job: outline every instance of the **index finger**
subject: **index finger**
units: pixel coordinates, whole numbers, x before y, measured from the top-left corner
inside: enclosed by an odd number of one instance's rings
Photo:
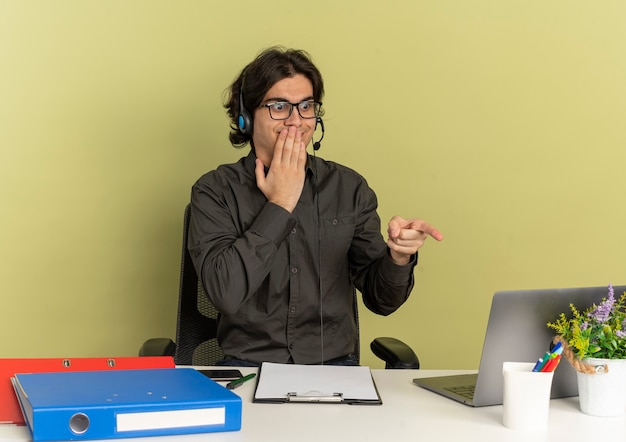
[[[438,241],[443,240],[443,236],[441,232],[438,231],[435,227],[424,221],[420,220],[413,220],[406,221],[402,227],[403,228],[407,228],[422,232],[432,237]]]
[[[273,155],[271,161],[274,164],[278,164],[282,162],[283,152],[284,147],[288,134],[288,129],[282,129],[279,134],[276,140],[274,147]]]

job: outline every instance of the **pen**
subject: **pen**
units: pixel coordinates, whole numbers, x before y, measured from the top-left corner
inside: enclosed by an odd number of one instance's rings
[[[543,357],[539,358],[532,370],[534,372],[540,372],[544,366],[548,361],[550,358],[550,352],[546,352]]]
[[[541,372],[551,372],[555,370],[560,361],[561,356],[560,355],[556,355],[556,357],[550,358],[550,359],[544,366],[541,370]]]
[[[233,389],[237,388],[243,384],[245,382],[255,377],[257,375],[254,373],[247,375],[240,378],[232,381],[225,386],[229,389]]]
[[[563,348],[561,347],[558,348],[552,351],[551,356],[553,358],[557,356],[562,354],[563,352]]]
[[[545,367],[550,363],[550,359],[551,360],[561,356],[563,349],[561,342],[558,342],[552,349],[552,350],[547,352],[540,358],[538,360],[532,370],[534,372],[538,372],[553,371],[551,370],[545,370]],[[556,368],[556,364],[553,364],[552,367]]]

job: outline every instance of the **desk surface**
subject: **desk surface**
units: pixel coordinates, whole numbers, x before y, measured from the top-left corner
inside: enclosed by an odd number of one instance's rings
[[[185,436],[126,439],[137,442],[143,440],[170,442],[175,440],[183,442],[292,441],[371,441],[384,442],[398,440],[444,441],[462,439],[472,441],[515,441],[526,442],[564,440],[577,441],[600,440],[611,440],[626,433],[626,416],[611,418],[590,417],[579,412],[578,397],[550,401],[549,428],[537,434],[508,429],[501,424],[502,406],[474,408],[463,405],[415,386],[411,382],[413,378],[418,377],[472,372],[465,371],[403,370],[371,370],[383,402],[383,406],[364,406],[337,404],[252,404],[255,382],[250,381],[234,391],[243,398],[243,418],[241,431],[192,435]],[[26,427],[0,426],[0,441],[30,441],[30,435]],[[241,368],[244,374],[255,372],[255,369]]]

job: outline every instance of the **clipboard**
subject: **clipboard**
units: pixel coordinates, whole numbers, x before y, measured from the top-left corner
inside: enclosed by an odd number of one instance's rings
[[[369,367],[363,366],[308,365],[290,364],[281,364],[264,362],[259,369],[259,374],[253,400],[256,403],[316,403],[362,405],[383,405]]]
[[[11,377],[18,373],[65,372],[103,370],[143,369],[150,368],[175,368],[173,357],[168,356],[153,356],[149,357],[126,357],[104,358],[0,358],[0,424],[26,425],[11,382]]]

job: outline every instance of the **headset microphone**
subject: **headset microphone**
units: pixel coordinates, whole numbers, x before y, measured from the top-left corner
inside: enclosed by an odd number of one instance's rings
[[[316,151],[320,149],[321,145],[321,141],[323,140],[324,136],[324,125],[323,121],[321,117],[316,117],[316,125],[319,124],[321,128],[322,134],[321,139],[313,143],[313,147],[314,151]]]

